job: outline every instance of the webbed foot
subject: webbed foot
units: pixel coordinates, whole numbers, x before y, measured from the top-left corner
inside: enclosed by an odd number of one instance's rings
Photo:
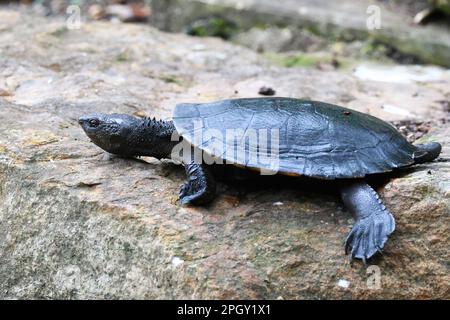
[[[214,199],[215,195],[216,185],[213,177],[206,167],[203,165],[194,163],[190,163],[185,166],[186,172],[188,178],[187,182],[182,185],[180,189],[179,196],[181,204],[185,205],[186,204],[198,205],[205,204],[210,202]]]
[[[201,204],[202,202],[201,200],[205,192],[205,188],[200,187],[195,184],[197,183],[191,183],[190,181],[183,184],[180,188],[179,197],[181,204],[185,205],[186,204]]]
[[[381,212],[371,214],[357,221],[352,228],[345,241],[345,254],[351,253],[350,259],[357,258],[362,259],[366,264],[366,261],[378,252],[381,252],[389,236],[395,229],[395,220],[391,213],[386,209]]]
[[[341,184],[341,194],[343,201],[346,206],[354,215],[356,221],[345,241],[345,254],[350,253],[350,261],[354,258],[362,259],[365,264],[367,260],[382,250],[389,236],[395,229],[395,221],[393,216],[385,207],[376,191],[369,186],[364,180],[353,180]]]

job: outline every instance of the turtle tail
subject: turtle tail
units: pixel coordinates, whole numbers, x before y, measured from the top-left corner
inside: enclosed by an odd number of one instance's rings
[[[442,148],[441,144],[440,144],[436,142],[430,142],[432,143],[423,144],[419,144],[415,145],[416,149],[414,152],[413,156],[416,164],[421,163],[429,162],[433,160],[438,157],[441,152]]]

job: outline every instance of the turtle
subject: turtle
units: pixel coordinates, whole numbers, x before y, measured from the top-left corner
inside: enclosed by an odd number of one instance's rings
[[[290,177],[307,177],[337,184],[344,206],[353,214],[355,222],[344,241],[345,253],[350,255],[350,260],[359,259],[365,262],[383,249],[388,238],[395,229],[395,219],[373,187],[368,183],[367,178],[373,175],[384,174],[400,168],[431,161],[440,155],[441,145],[437,142],[412,145],[390,124],[376,117],[347,108],[323,102],[282,97],[230,99],[205,103],[183,103],[176,105],[171,120],[158,120],[154,118],[141,118],[125,114],[107,114],[97,113],[84,115],[79,118],[79,123],[93,143],[107,152],[125,157],[151,156],[160,159],[175,159],[184,165],[187,179],[180,189],[179,198],[182,205],[204,205],[212,201],[216,194],[216,181],[213,168],[219,166],[223,169],[238,167],[246,171],[258,172],[263,175],[284,175]]]

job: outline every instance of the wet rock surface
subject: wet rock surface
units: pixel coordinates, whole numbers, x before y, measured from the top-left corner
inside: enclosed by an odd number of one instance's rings
[[[64,20],[48,20],[4,9],[0,14],[0,256],[0,298],[296,298],[449,298],[448,260],[450,193],[450,130],[444,119],[448,117],[449,79],[446,73],[425,82],[415,79],[406,82],[361,78],[354,73],[295,68],[285,69],[274,67],[257,54],[216,39],[202,39],[160,32],[145,26],[99,22],[85,23],[77,30],[67,30]],[[76,122],[77,116],[91,111],[120,112],[169,118],[176,103],[214,100],[224,98],[259,96],[258,91],[263,86],[273,88],[279,96],[304,97],[341,104],[392,121],[430,121],[427,132],[420,137],[421,141],[439,141],[443,146],[441,157],[435,162],[414,167],[373,182],[397,220],[397,229],[387,244],[384,255],[371,262],[379,268],[381,279],[379,288],[371,283],[371,271],[358,262],[350,264],[343,252],[343,240],[353,223],[332,186],[318,183],[219,183],[219,198],[208,207],[194,208],[180,206],[177,200],[179,185],[184,181],[184,170],[170,162],[160,162],[150,158],[134,160],[109,156],[89,142]]]

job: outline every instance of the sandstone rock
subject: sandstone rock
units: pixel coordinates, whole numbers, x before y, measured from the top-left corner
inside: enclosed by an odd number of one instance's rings
[[[351,73],[296,68],[284,69],[271,66],[257,54],[216,39],[203,39],[159,32],[149,27],[101,22],[85,23],[77,30],[67,30],[64,20],[48,20],[4,9],[0,14],[0,86],[9,94],[0,96],[0,298],[7,298],[295,298],[448,298],[450,163],[450,128],[438,120],[449,116],[441,101],[449,100],[449,80],[402,83],[359,79]],[[372,262],[380,269],[368,269],[357,261],[351,266],[343,252],[342,241],[353,222],[332,187],[319,185],[287,185],[219,184],[219,198],[208,207],[196,208],[183,207],[178,204],[176,194],[184,178],[184,169],[169,162],[160,162],[153,159],[133,160],[110,157],[90,143],[76,122],[78,116],[89,111],[135,113],[167,118],[176,103],[258,95],[261,86],[270,86],[281,96],[306,97],[342,104],[390,120],[416,119],[437,123],[423,138],[441,142],[444,147],[439,161],[406,170],[376,184],[397,220],[397,230],[388,243],[384,255]],[[397,106],[410,112],[398,114],[382,108],[385,104]],[[372,285],[370,275],[380,271],[381,287]]]

